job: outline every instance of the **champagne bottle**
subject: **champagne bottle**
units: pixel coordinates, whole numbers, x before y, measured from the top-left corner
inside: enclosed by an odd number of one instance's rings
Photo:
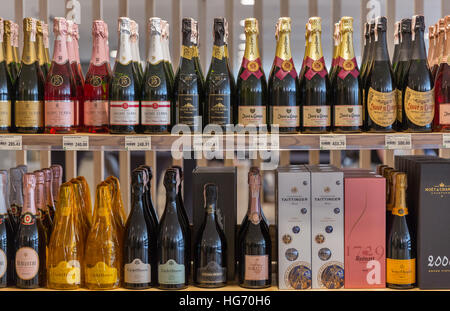
[[[15,46],[14,39],[15,41],[14,34],[14,23],[10,20],[5,20],[4,23],[4,37],[3,37],[5,57],[8,70],[12,82],[14,83],[17,78],[19,71],[19,64],[15,62],[14,57],[14,44]],[[25,26],[24,29],[25,32]]]
[[[52,230],[53,224],[49,214],[45,199],[45,191],[44,187],[45,181],[45,173],[42,171],[35,171],[34,173],[36,177],[35,200],[37,211],[37,219],[38,225],[44,233],[46,241],[46,245],[50,244],[49,243]]]
[[[365,94],[365,90],[364,87],[367,80],[367,76],[368,76],[373,65],[374,58],[375,32],[375,26],[376,28],[375,20],[371,20],[369,24],[369,37],[368,52],[367,61],[366,65],[364,69],[364,73],[362,70],[360,75],[362,83],[363,89],[363,95]],[[363,96],[363,101],[365,100],[365,96]]]
[[[48,216],[50,217],[52,224],[53,224],[55,217],[56,210],[55,208],[55,204],[53,199],[52,186],[52,170],[49,168],[45,168],[41,170],[44,172],[44,184],[45,200],[45,204],[48,211]]]
[[[74,201],[73,207],[74,221],[78,229],[78,234],[80,237],[81,241],[85,241],[88,234],[90,232],[91,224],[86,214],[86,203],[85,198],[82,187],[82,182],[77,179],[71,179],[70,182],[73,192],[73,203]]]
[[[174,74],[173,67],[171,61],[170,51],[169,44],[169,35],[170,37],[169,30],[170,26],[168,22],[164,20],[161,20],[161,35],[163,51],[163,54],[165,66],[169,76],[170,82],[171,87],[173,87],[174,79]]]
[[[341,41],[340,38],[340,23],[336,23],[334,24],[333,45],[333,55],[331,67],[329,76],[330,84],[333,80],[335,75],[338,68],[338,60]]]
[[[38,230],[37,217],[37,213],[34,200],[35,196],[36,176],[31,173],[26,173],[23,177],[23,183],[24,205],[21,213],[20,222],[16,236],[15,243],[15,258],[16,286],[20,288],[31,288],[44,287],[46,284],[46,248],[45,237],[42,231]]]
[[[369,62],[369,54],[371,53],[370,36],[370,32],[371,24],[369,23],[365,23],[364,28],[364,43],[363,54],[361,63],[361,67],[360,72],[361,70],[361,76],[364,76],[367,67]]]
[[[145,72],[141,89],[141,128],[143,133],[169,133],[172,125],[173,108],[171,104],[171,79],[167,71],[167,67],[164,61],[164,57],[161,34],[162,30],[160,18],[153,17],[149,19],[148,30],[149,42],[150,42]]]
[[[13,22],[12,24],[11,33],[13,40],[12,42],[13,46],[13,56],[14,62],[18,67],[18,72],[20,72],[21,66],[19,54],[18,48],[19,50],[19,26],[17,23]]]
[[[143,71],[140,57],[139,48],[139,33],[138,29],[139,29],[138,25],[134,20],[130,20],[130,41],[132,58],[132,62],[138,77],[138,83],[140,86],[143,76]]]
[[[437,37],[435,33],[435,29],[436,25],[434,25],[429,27],[429,42],[428,59],[428,63],[431,70],[432,72],[435,65],[434,60],[434,56],[436,48],[436,41]]]
[[[444,53],[436,75],[435,84],[435,94],[436,106],[433,127],[434,131],[449,132],[450,130],[450,85],[447,83],[450,72],[450,15],[445,17],[445,42]]]
[[[77,177],[77,180],[81,182],[81,188],[82,194],[84,198],[84,208],[83,213],[85,214],[85,218],[86,218],[89,225],[89,227],[91,227],[93,223],[92,216],[92,205],[89,186],[84,176],[81,176]]]
[[[22,56],[21,69],[14,83],[14,88],[15,92],[13,109],[14,121],[14,128],[15,132],[24,133],[42,133],[44,129],[44,78],[37,59],[35,46],[36,42],[36,20],[32,18],[25,18],[23,22],[24,38],[23,51]]]
[[[291,53],[290,39],[291,25],[291,19],[287,17],[281,17],[278,21],[276,30],[277,44],[276,53],[268,83],[269,109],[269,123],[279,127],[279,132],[284,133],[298,133],[300,130],[300,101],[298,89],[298,79]]]
[[[225,131],[228,124],[233,124],[233,105],[235,97],[235,81],[229,66],[228,53],[228,22],[224,17],[214,18],[213,35],[214,41],[211,62],[207,75],[205,85],[205,101],[204,117],[205,125],[212,124],[219,125]]]
[[[53,31],[55,35],[54,48],[52,62],[49,72],[46,79],[45,88],[45,131],[52,134],[59,133],[74,133],[77,119],[76,115],[77,111],[77,89],[75,84],[74,77],[70,64],[68,50],[66,41],[68,36],[68,25],[65,18],[55,17],[53,25]]]
[[[401,25],[400,21],[396,21],[398,22],[395,22],[394,31],[394,51],[392,61],[392,67],[394,71],[398,63],[399,48],[400,46],[399,36],[401,29]]]
[[[263,288],[271,286],[271,242],[268,227],[262,219],[261,210],[260,192],[261,184],[261,177],[258,170],[250,170],[248,176],[249,188],[250,192],[249,199],[249,204],[247,214],[248,221],[244,223],[239,237],[238,244],[239,278],[239,285],[246,288]]]
[[[50,68],[51,65],[49,47],[48,25],[49,24],[43,23],[42,23],[42,28],[43,36],[45,61],[47,69],[46,71],[48,72]]]
[[[226,285],[227,279],[226,269],[227,265],[227,257],[226,259],[227,245],[225,235],[216,218],[216,210],[218,190],[216,184],[204,184],[205,215],[204,220],[198,232],[195,244],[194,271],[194,282],[197,286],[204,287],[221,287]]]
[[[109,56],[107,50],[107,43],[108,39],[107,32],[107,24],[101,20],[94,20],[92,29],[93,45],[92,54],[88,71],[86,77],[84,88],[84,105],[83,109],[84,113],[84,128],[86,132],[95,133],[107,133],[109,124],[108,98],[109,94],[109,85],[111,78],[111,70],[109,62]]]
[[[361,132],[363,123],[362,90],[362,84],[355,56],[353,45],[353,17],[343,17],[340,24],[341,42],[339,53],[339,66],[334,77],[332,82],[333,96],[332,121],[334,132],[345,133]]]
[[[204,89],[205,80],[201,66],[200,61],[199,51],[198,47],[199,39],[199,29],[198,22],[195,20],[193,20],[195,31],[197,35],[197,42],[194,46],[194,50],[193,59],[198,73],[201,78],[202,89]]]
[[[78,43],[79,37],[78,25],[72,20],[68,20],[67,23],[68,27],[67,42],[67,47],[70,65],[72,73],[74,78],[74,82],[76,87],[76,95],[75,126],[77,130],[81,129],[84,123],[84,86],[85,82],[81,67],[79,53],[79,47]]]
[[[403,289],[413,288],[415,284],[415,268],[416,270],[414,251],[413,249],[414,245],[408,227],[407,219],[408,211],[406,204],[406,195],[407,179],[405,173],[398,173],[396,176],[395,205],[392,211],[392,223],[388,239],[386,268],[387,272],[386,286],[390,288]]]
[[[84,241],[78,224],[76,218],[77,218],[75,206],[75,193],[74,195],[72,184],[69,182],[61,185],[58,201],[58,204],[54,230],[50,240],[48,255],[48,287],[52,289],[76,289],[80,288],[82,284],[84,249]]]
[[[387,17],[377,17],[375,22],[373,50],[373,61],[371,69],[366,77],[365,94],[365,128],[370,132],[395,132],[394,125],[396,120],[397,110],[396,81],[392,69],[387,46],[386,32],[387,28]]]
[[[200,130],[200,118],[203,114],[203,85],[202,78],[195,61],[195,56],[198,37],[196,30],[196,22],[191,18],[183,18],[182,23],[182,39],[181,56],[178,69],[175,77],[173,90],[174,94],[174,101],[176,105],[175,112],[175,123],[189,125],[190,131],[195,131]]]
[[[21,212],[22,212],[23,202],[23,188],[22,190],[23,182],[22,184],[23,176],[23,171],[16,167],[10,169],[10,180],[11,184],[10,191],[10,215],[15,233],[17,230],[19,225]]]
[[[4,48],[6,44],[3,39],[4,37],[4,23],[2,18],[0,18],[0,133],[8,133],[11,129],[12,91],[12,84],[4,54]]]
[[[302,104],[302,132],[307,133],[325,133],[330,131],[331,127],[331,112],[330,83],[322,49],[321,36],[322,29],[321,24],[321,19],[318,17],[311,17],[308,22],[309,28],[309,35],[308,42],[309,46],[305,60],[305,74],[301,77],[299,86],[300,92],[300,101]]]
[[[139,100],[139,85],[138,75],[132,63],[132,56],[130,38],[130,19],[122,16],[119,20],[119,47],[114,68],[113,76],[110,83],[109,90],[109,104],[110,132],[116,134],[136,134],[140,119],[139,112],[140,105]]]
[[[153,257],[157,255],[152,252],[153,248],[152,244],[155,240],[152,236],[154,232],[151,226],[151,222],[147,214],[144,209],[144,176],[143,171],[138,171],[134,170],[132,174],[132,195],[131,210],[126,224],[124,236],[123,249],[123,269],[124,275],[123,282],[125,288],[134,289],[143,289],[151,287],[151,267],[153,263]]]
[[[7,198],[8,174],[6,170],[1,170],[0,173],[0,287],[12,286],[14,283],[14,228],[8,213],[8,202]]]
[[[414,15],[412,22],[412,53],[405,76],[403,83],[402,94],[402,123],[401,130],[409,132],[431,132],[435,108],[434,81],[433,77],[428,66],[425,43],[424,42],[424,33],[425,25],[424,16],[420,15]]]
[[[54,206],[57,206],[57,201],[59,197],[59,190],[60,186],[62,183],[62,178],[63,170],[61,165],[57,164],[53,164],[50,168],[52,172],[52,191],[54,202]]]
[[[187,267],[188,261],[187,249],[189,248],[186,238],[186,234],[182,224],[182,220],[178,211],[179,207],[177,200],[177,173],[175,169],[170,168],[166,170],[164,178],[164,185],[166,189],[166,202],[164,212],[161,219],[158,236],[158,281],[160,289],[179,289],[186,288],[188,283],[188,271]]]
[[[434,53],[434,62],[433,67],[430,68],[433,79],[435,79],[441,63],[443,54],[444,54],[445,40],[446,40],[445,35],[445,19],[441,18],[437,24],[436,28],[437,32],[435,35],[437,37],[436,39],[436,43]]]
[[[49,68],[47,65],[46,60],[44,43],[43,28],[43,22],[39,20],[38,19],[36,23],[37,33],[36,38],[37,58],[39,62],[39,65],[43,74],[44,79],[46,78],[49,70]]]
[[[122,257],[118,234],[114,223],[112,212],[112,204],[109,186],[105,183],[102,183],[97,186],[94,213],[94,222],[86,241],[84,265],[85,269],[85,284],[88,289],[111,289],[118,288],[120,283],[121,267]]]
[[[237,97],[234,121],[238,124],[245,126],[250,125],[257,126],[259,125],[264,126],[267,124],[268,96],[267,84],[263,69],[259,51],[258,36],[259,36],[258,21],[254,18],[247,18],[245,21],[245,31],[246,39],[244,55],[237,79]]]

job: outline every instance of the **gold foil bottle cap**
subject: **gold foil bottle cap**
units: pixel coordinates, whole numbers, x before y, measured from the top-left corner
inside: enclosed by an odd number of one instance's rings
[[[27,188],[35,188],[36,184],[36,178],[35,174],[31,173],[27,173],[23,175],[23,185],[24,189]],[[25,190],[24,191],[25,193]]]
[[[6,35],[10,35],[11,33],[11,29],[12,21],[10,20],[4,20],[4,34]]]
[[[406,189],[407,185],[407,177],[405,173],[399,173],[395,175],[395,182],[396,188],[402,188]]]
[[[36,184],[44,184],[45,180],[45,175],[43,171],[41,170],[37,170],[39,171],[35,171],[34,174],[36,177]]]
[[[246,34],[259,34],[258,20],[255,18],[246,18],[244,24],[244,30]]]
[[[312,17],[310,18],[309,19],[308,24],[310,28],[310,32],[322,32],[321,22],[321,18],[319,17]]]
[[[338,42],[340,39],[340,23],[335,23],[334,29],[334,33],[333,35],[335,42]]]
[[[353,17],[342,17],[340,23],[340,31],[341,33],[348,32],[353,32]]]
[[[450,30],[450,15],[447,15],[445,18],[445,30],[448,31]]]
[[[289,17],[280,17],[277,23],[278,33],[283,32],[291,32],[291,18]]]
[[[149,18],[148,23],[148,30],[147,30],[149,34],[157,35],[161,35],[162,33],[162,22],[160,18],[156,17],[151,17],[153,18]]]
[[[119,17],[118,22],[118,32],[124,32],[130,34],[131,28],[131,20],[127,17]]]
[[[43,21],[39,20],[36,21],[36,26],[37,32],[39,35],[43,35]]]

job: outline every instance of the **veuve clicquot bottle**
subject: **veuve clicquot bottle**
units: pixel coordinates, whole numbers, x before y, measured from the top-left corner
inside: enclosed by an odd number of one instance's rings
[[[398,58],[400,45],[399,37],[401,29],[401,23],[402,22],[399,21],[395,22],[394,31],[394,51],[392,61],[392,67],[394,71],[396,67],[398,62]]]
[[[157,256],[152,251],[152,243],[154,240],[152,236],[154,232],[151,227],[150,219],[144,209],[144,176],[143,171],[138,171],[134,170],[132,174],[132,193],[131,211],[126,224],[123,243],[123,272],[124,276],[123,281],[123,287],[133,289],[143,289],[151,287],[151,274],[152,256]]]
[[[210,67],[206,77],[205,88],[205,98],[204,121],[205,125],[212,124],[220,126],[225,131],[227,124],[233,124],[233,105],[235,97],[235,81],[230,69],[228,59],[228,23],[224,17],[214,18],[213,34],[214,42]]]
[[[171,79],[164,61],[164,57],[161,34],[162,31],[161,18],[154,17],[149,19],[148,30],[149,48],[146,66],[141,89],[141,132],[146,133],[169,133],[171,128],[172,122],[173,108],[171,104]]]
[[[126,17],[119,17],[119,46],[113,72],[113,76],[110,83],[109,90],[109,106],[110,132],[116,134],[132,134],[137,132],[139,123],[139,110],[140,106],[139,99],[139,94],[138,75],[132,63],[132,57],[130,39],[130,19]]]
[[[198,38],[196,28],[196,22],[191,18],[183,18],[182,23],[182,39],[181,56],[178,69],[175,77],[173,90],[174,94],[174,101],[176,105],[175,112],[175,116],[176,124],[183,124],[189,126],[191,131],[200,129],[200,118],[203,114],[203,87],[202,76],[198,70],[195,59],[195,55],[197,50]]]
[[[173,87],[174,79],[174,74],[173,67],[171,61],[170,51],[169,44],[169,35],[170,37],[169,28],[170,26],[168,22],[164,20],[161,20],[161,29],[162,27],[161,34],[164,61],[166,69],[169,75],[171,87]]]
[[[268,95],[267,84],[263,69],[259,51],[258,38],[259,34],[258,21],[254,18],[247,18],[245,21],[245,29],[246,41],[244,54],[237,80],[237,90],[235,116],[235,123],[245,126],[251,125],[256,126],[266,126],[267,122],[268,102]]]
[[[13,109],[14,121],[14,131],[21,133],[42,133],[44,129],[44,78],[37,59],[35,44],[36,44],[36,20],[32,18],[25,18],[23,22],[24,38],[23,51],[22,56],[21,69],[14,83],[14,88],[15,92]]]
[[[372,66],[367,76],[365,88],[365,125],[366,130],[370,132],[394,132],[394,125],[396,120],[397,108],[396,85],[395,77],[392,69],[388,51],[386,37],[387,21],[386,17],[377,17],[375,24],[373,50],[373,61]]]
[[[4,48],[6,43],[3,40],[3,36],[4,24],[3,19],[0,18],[0,133],[5,133],[9,132],[11,128],[12,92],[12,82],[8,70],[7,64],[4,55]]]
[[[37,218],[37,213],[35,205],[35,194],[36,178],[34,174],[30,173],[26,173],[23,178],[24,205],[21,212],[20,222],[15,241],[15,258],[16,286],[20,288],[31,288],[44,287],[46,284],[46,247],[45,238],[38,229]]]
[[[248,221],[243,223],[243,227],[239,236],[238,245],[239,277],[239,285],[246,288],[263,288],[271,286],[271,241],[267,224],[263,220],[261,214],[261,203],[260,199],[261,177],[258,170],[250,170],[248,177],[249,187],[249,204],[247,214]]]
[[[197,235],[195,243],[194,270],[194,282],[197,286],[204,287],[221,287],[226,285],[227,277],[226,269],[227,265],[226,257],[227,245],[225,235],[216,217],[216,210],[218,191],[217,185],[213,184],[204,184],[205,215],[204,220]]]
[[[2,170],[0,173],[0,287],[12,286],[14,282],[14,267],[13,262],[15,248],[14,241],[14,229],[9,216],[7,204],[8,204],[7,197],[8,174],[6,170]]]
[[[305,73],[301,78],[299,86],[300,96],[300,101],[302,105],[302,132],[307,133],[325,133],[330,131],[331,125],[331,92],[330,87],[331,87],[323,55],[321,40],[321,31],[322,33],[321,20],[319,17],[311,17],[308,22],[309,28],[309,34],[307,54],[305,58]]]
[[[268,85],[269,123],[271,126],[277,126],[280,133],[298,133],[300,130],[300,101],[298,89],[298,79],[291,53],[290,35],[291,29],[291,19],[288,17],[282,17],[278,19],[276,32],[277,42],[276,53],[269,78]]]
[[[387,288],[406,289],[414,287],[416,280],[416,268],[414,250],[414,242],[412,241],[407,222],[408,209],[406,205],[406,196],[407,178],[405,173],[398,173],[396,176],[395,205],[392,211],[392,222],[388,239],[386,265],[387,275],[386,282]]]
[[[171,168],[166,171],[164,178],[164,185],[166,189],[166,202],[165,209],[160,222],[158,237],[158,281],[160,289],[181,289],[186,287],[188,283],[188,276],[187,263],[188,265],[187,248],[189,247],[187,243],[185,230],[183,229],[181,217],[177,211],[179,207],[177,201],[177,174],[176,170]]]
[[[425,25],[424,16],[420,15],[414,15],[412,22],[412,53],[405,76],[403,83],[402,94],[402,119],[401,130],[409,132],[431,132],[434,115],[435,105],[434,80],[430,71],[428,64],[424,39],[424,35]]]
[[[11,80],[14,84],[19,72],[19,64],[15,62],[14,57],[14,33],[13,27],[14,29],[14,23],[10,20],[4,20],[4,34],[3,38],[5,55],[8,71],[10,75]],[[25,33],[25,27],[24,30]]]
[[[339,63],[338,68],[332,82],[333,101],[332,116],[333,132],[344,133],[361,132],[363,123],[362,89],[362,85],[353,46],[353,17],[343,17],[340,24],[341,42],[339,53]]]

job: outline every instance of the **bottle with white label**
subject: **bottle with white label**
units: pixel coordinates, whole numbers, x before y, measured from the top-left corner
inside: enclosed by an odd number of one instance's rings
[[[13,265],[11,265],[11,259],[13,258],[14,246],[14,233],[12,224],[8,214],[7,207],[7,196],[8,174],[7,170],[1,170],[0,173],[0,287],[4,287],[8,286],[13,285],[14,276],[14,272]]]
[[[173,109],[171,102],[170,76],[165,65],[161,35],[162,29],[161,18],[154,17],[149,19],[148,26],[148,38],[150,43],[146,66],[141,89],[141,132],[146,133],[169,133],[170,131],[173,119],[172,117]]]

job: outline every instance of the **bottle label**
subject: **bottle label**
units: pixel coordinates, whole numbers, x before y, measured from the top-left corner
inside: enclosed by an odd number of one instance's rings
[[[18,218],[20,217],[22,207],[17,205],[17,204],[12,203],[14,204],[11,204],[11,209],[10,207],[11,213],[11,214]]]
[[[124,265],[124,279],[125,283],[141,284],[142,283],[151,283],[151,269],[150,264],[145,264],[139,259],[135,259],[130,263]]]
[[[170,105],[170,101],[141,101],[142,113],[142,125],[170,125],[171,121]]]
[[[0,279],[4,276],[7,269],[7,257],[5,253],[1,248],[0,251]]]
[[[65,101],[49,100],[45,100],[45,127],[69,127],[74,125],[75,115],[75,101]]]
[[[397,109],[396,90],[388,93],[379,92],[371,88],[370,87],[369,92],[367,99],[367,105],[369,116],[374,123],[382,127],[386,127],[391,126],[395,122],[397,113]]]
[[[439,124],[442,125],[450,125],[450,103],[441,103],[443,104],[439,104]]]
[[[99,126],[108,125],[109,116],[108,109],[108,101],[102,100],[94,100],[90,101],[84,101],[84,122],[86,126]]]
[[[254,76],[259,80],[263,75],[263,74],[261,70],[262,63],[260,58],[258,58],[252,61],[250,61],[244,57],[241,66],[244,70],[240,76],[245,82],[250,76]]]
[[[0,127],[9,127],[11,124],[11,101],[0,101]]]
[[[416,265],[415,266],[416,259],[411,259],[403,260],[386,258],[387,283],[393,284],[404,285],[414,284],[416,281],[415,273]]]
[[[222,60],[225,56],[226,58],[225,45],[219,46],[218,46],[214,45],[213,48],[212,56],[217,59],[220,60]]]
[[[401,216],[400,217],[408,215],[408,209],[404,207],[393,207],[392,210],[392,214],[397,216]]]
[[[226,268],[221,266],[216,262],[215,261],[211,261],[204,267],[198,268],[197,273],[197,281],[202,284],[206,284],[225,283],[226,281]]]
[[[184,59],[192,60],[192,59],[195,55],[195,46],[184,46],[183,44],[181,51],[181,57],[186,58]]]
[[[272,124],[277,124],[280,128],[289,127],[300,127],[300,106],[271,106],[270,109]]]
[[[131,101],[127,102],[119,101],[110,101],[109,108],[110,106],[110,125],[121,125],[125,126],[134,125],[139,125],[139,101]]]
[[[334,108],[334,126],[343,126],[347,127],[362,126],[362,105],[336,105]]]
[[[231,123],[231,100],[230,95],[220,94],[209,94],[208,104],[209,106],[209,120],[207,120],[208,124],[226,125]]]
[[[258,281],[267,280],[269,276],[268,274],[269,256],[267,255],[245,255],[245,280]]]
[[[118,276],[117,269],[113,267],[109,267],[105,262],[97,262],[97,264],[91,268],[87,267],[86,272],[86,282],[92,284],[113,284],[119,281]]]
[[[16,101],[14,105],[15,105],[15,126],[20,128],[33,127],[44,127],[44,101]]]
[[[402,100],[402,90],[398,89],[396,90],[397,102],[397,119],[401,124],[402,120],[403,107]]]
[[[297,76],[297,74],[292,58],[288,59],[290,60],[285,60],[277,56],[276,56],[274,61],[274,65],[279,69],[275,75],[279,80],[282,80],[288,75],[295,79]]]
[[[327,127],[331,125],[331,106],[303,106],[303,127]]]
[[[39,270],[39,257],[37,252],[33,248],[27,247],[22,247],[16,252],[15,265],[17,275],[20,279],[25,280],[30,280],[34,278],[37,274]]]
[[[198,122],[199,110],[199,98],[198,94],[179,94],[177,104],[177,124],[184,124],[190,126],[196,126]]]
[[[68,285],[73,285],[77,284],[77,285],[81,284],[81,273],[80,264],[78,260],[73,260],[69,262],[63,261],[59,262],[57,266],[49,268],[49,281],[52,283]]]
[[[158,280],[160,284],[174,285],[177,284],[185,284],[185,266],[182,264],[178,264],[174,259],[170,259],[164,264],[158,264]]]
[[[411,89],[408,86],[405,92],[404,104],[405,112],[408,120],[418,126],[426,126],[430,124],[433,120],[434,115],[435,97],[434,89],[430,91],[426,92],[418,92]]]
[[[36,216],[28,212],[25,212],[21,217],[21,224],[28,226],[28,225],[32,225],[36,222],[35,221]]]
[[[238,123],[243,125],[245,126],[251,124],[255,125],[266,124],[266,107],[264,106],[240,106],[239,109]]]

